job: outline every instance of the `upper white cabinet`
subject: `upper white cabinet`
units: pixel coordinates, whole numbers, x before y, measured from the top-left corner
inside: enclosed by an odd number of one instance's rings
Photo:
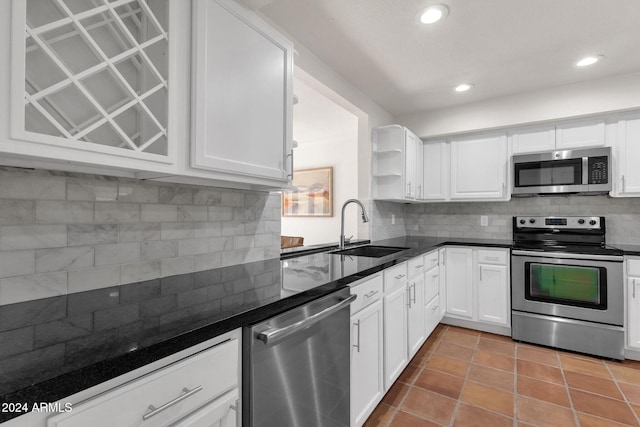
[[[613,188],[612,195],[619,197],[636,197],[640,196],[640,169],[638,166],[640,163],[640,130],[640,113],[625,115],[620,118],[617,127],[617,138],[614,150],[614,161]]]
[[[589,119],[537,126],[519,128],[509,131],[513,154],[520,154],[546,151],[576,149],[592,147],[606,146],[606,139],[605,118],[594,118]]]
[[[171,59],[180,37],[173,34],[175,30],[168,1],[133,0],[117,2],[89,2],[85,5],[63,2],[13,0],[11,7],[11,62],[11,77],[10,132],[0,145],[0,151],[5,154],[50,163],[54,169],[70,163],[78,165],[95,165],[102,168],[167,171],[174,155],[171,137],[173,63]]]
[[[508,200],[510,196],[508,188],[508,156],[506,136],[501,134],[468,138],[452,139],[450,143],[451,155],[451,200]]]
[[[422,158],[418,159],[418,152],[422,153],[422,141],[414,134],[406,128],[398,125],[390,125],[374,129],[372,137],[373,159],[373,191],[374,199],[383,200],[396,200],[400,201],[413,200],[422,197],[422,182],[417,180],[418,176],[422,177]]]
[[[234,175],[286,182],[292,171],[292,116],[293,96],[292,87],[293,45],[249,10],[231,0],[194,0],[193,5],[192,140],[191,167],[228,175],[231,180]]]
[[[422,195],[421,199],[425,201],[443,201],[448,199],[449,189],[449,146],[446,141],[436,141],[423,144],[422,151],[423,166],[422,183]]]

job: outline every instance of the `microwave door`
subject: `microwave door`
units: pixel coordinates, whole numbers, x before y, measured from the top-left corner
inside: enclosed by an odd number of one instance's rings
[[[585,169],[582,158],[572,158],[570,159],[537,161],[518,163],[514,163],[514,194],[520,194],[561,193],[587,191],[588,187],[583,184],[583,177]]]

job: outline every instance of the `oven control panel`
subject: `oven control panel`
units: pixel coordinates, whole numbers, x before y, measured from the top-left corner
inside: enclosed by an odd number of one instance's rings
[[[556,229],[601,229],[601,217],[581,217],[577,216],[573,217],[530,217],[520,216],[516,217],[515,226],[519,229],[532,228],[545,229],[543,228]]]

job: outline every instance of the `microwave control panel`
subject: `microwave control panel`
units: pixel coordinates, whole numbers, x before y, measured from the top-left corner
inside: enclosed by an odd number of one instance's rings
[[[598,157],[588,157],[588,184],[608,184],[608,156],[600,156]]]

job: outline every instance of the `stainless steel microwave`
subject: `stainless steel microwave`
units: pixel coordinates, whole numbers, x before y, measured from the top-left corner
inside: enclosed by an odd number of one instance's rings
[[[606,147],[598,148],[574,150],[567,150],[530,154],[516,155],[512,156],[513,185],[512,196],[552,195],[557,194],[607,194],[611,189],[611,147]]]

